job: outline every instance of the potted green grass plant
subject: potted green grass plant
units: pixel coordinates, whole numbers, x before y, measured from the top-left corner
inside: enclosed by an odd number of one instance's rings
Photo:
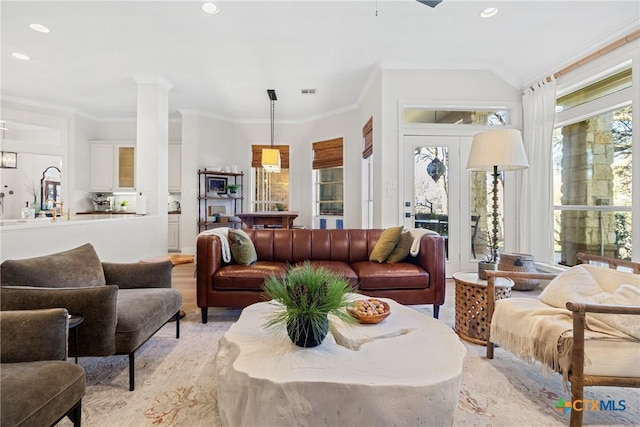
[[[266,295],[275,302],[273,311],[265,324],[265,328],[275,330],[285,324],[289,336],[294,344],[303,347],[314,347],[321,344],[328,332],[329,326],[328,314],[332,314],[348,323],[354,323],[355,319],[347,313],[346,308],[349,304],[347,295],[355,290],[351,284],[341,275],[322,267],[313,267],[308,261],[299,266],[290,267],[282,277],[270,276],[265,282],[263,289]]]

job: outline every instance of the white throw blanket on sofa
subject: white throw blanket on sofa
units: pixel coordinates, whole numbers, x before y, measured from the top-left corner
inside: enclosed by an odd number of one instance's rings
[[[413,238],[413,242],[410,250],[410,254],[415,257],[419,254],[420,248],[420,242],[423,235],[428,234],[435,235],[439,235],[438,233],[432,230],[421,228],[412,228],[408,230]]]
[[[228,239],[228,235],[229,227],[222,227],[203,231],[197,235],[208,235],[213,234],[219,236],[221,244],[221,252],[223,260],[227,263],[231,262],[231,253],[229,244]]]
[[[640,305],[640,276],[588,265],[578,265],[561,274],[548,284],[538,300],[527,298],[514,298],[497,301],[492,319],[490,335],[491,341],[502,346],[528,362],[540,361],[543,367],[562,372],[566,382],[571,365],[572,337],[572,314],[565,308],[568,301],[597,304]],[[625,340],[640,341],[640,326],[636,316],[588,314],[586,318],[586,326],[585,339]]]

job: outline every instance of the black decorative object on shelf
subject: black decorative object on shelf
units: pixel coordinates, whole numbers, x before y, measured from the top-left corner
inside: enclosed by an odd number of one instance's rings
[[[442,161],[437,157],[431,161],[427,166],[427,172],[430,177],[436,182],[446,173],[446,167]]]

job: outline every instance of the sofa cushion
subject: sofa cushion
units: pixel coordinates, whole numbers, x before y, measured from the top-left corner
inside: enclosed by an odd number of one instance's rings
[[[332,272],[342,275],[349,283],[353,285],[357,285],[358,281],[358,277],[350,266],[350,265],[344,262],[338,261],[326,261],[305,261],[310,263],[312,267],[317,268],[323,267]],[[301,266],[305,263],[303,262],[295,264],[297,266]]]
[[[0,312],[0,350],[2,363],[25,362],[44,360],[67,360],[68,311],[64,307],[38,310],[4,310]]]
[[[62,307],[66,308],[70,314],[80,314],[84,316],[84,321],[78,331],[79,335],[79,356],[104,356],[114,354],[114,336],[116,328],[116,301],[119,293],[117,285],[108,285],[99,287],[77,288],[44,288],[11,286],[0,288],[0,309],[5,310],[26,310],[43,308]],[[69,356],[76,356],[73,346],[69,350]]]
[[[118,322],[116,326],[115,341],[115,353],[127,353],[135,350],[151,336],[174,315],[180,310],[182,303],[182,296],[180,292],[174,289],[159,288],[155,289],[145,288],[147,289],[122,289],[118,291],[117,306],[117,316]]]
[[[79,247],[66,251],[39,257],[17,260],[5,260],[0,267],[1,282],[2,286],[27,286],[56,288],[104,286],[106,282],[102,266],[93,246],[88,243]]]
[[[534,340],[533,337],[547,336],[544,332],[554,327],[560,332],[554,337],[550,337],[553,344],[551,348],[557,353],[559,349],[571,349],[573,340],[571,333],[573,326],[571,314],[568,310],[552,307],[534,298],[507,298],[495,302],[495,309],[491,325],[491,340],[525,360],[542,360],[538,352],[545,352],[540,339]],[[637,341],[615,338],[610,335],[586,329],[585,334],[585,358],[584,375],[596,375],[630,377],[640,377],[640,345]],[[570,353],[563,357],[558,356],[560,369],[565,372],[570,369],[571,359]],[[523,346],[521,341],[529,336],[536,345]],[[554,310],[564,313],[562,317],[550,315]],[[522,322],[527,322],[527,328],[522,328]]]
[[[413,244],[413,237],[409,230],[401,233],[400,237],[397,244],[390,254],[387,257],[385,261],[388,263],[396,263],[404,260],[408,256],[410,251]]]
[[[227,265],[217,270],[214,274],[215,289],[234,290],[254,290],[261,291],[265,278],[271,275],[281,276],[286,272],[287,264],[280,262],[258,261],[249,266],[233,265]]]
[[[234,261],[239,264],[247,266],[257,261],[257,254],[253,242],[245,232],[241,230],[229,229],[228,233],[228,237],[230,248]]]
[[[408,263],[381,264],[372,262],[357,262],[350,265],[359,278],[360,282],[358,287],[362,290],[415,289],[424,289],[428,287],[429,281],[429,273],[419,266]]]
[[[368,260],[380,263],[384,262],[388,256],[396,246],[398,242],[404,226],[398,226],[385,229],[374,246]]]
[[[1,369],[0,387],[2,391],[1,396],[1,426],[48,426],[54,423],[68,412],[85,394],[86,383],[84,369],[79,365],[65,361],[36,361],[17,363],[3,363]]]

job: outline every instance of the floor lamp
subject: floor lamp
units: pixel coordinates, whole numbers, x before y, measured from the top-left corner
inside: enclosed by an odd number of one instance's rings
[[[471,149],[466,169],[472,171],[489,171],[493,173],[493,191],[492,236],[491,247],[492,263],[497,263],[498,231],[498,171],[511,171],[524,169],[529,167],[520,131],[513,129],[498,129],[478,133],[473,136]]]

